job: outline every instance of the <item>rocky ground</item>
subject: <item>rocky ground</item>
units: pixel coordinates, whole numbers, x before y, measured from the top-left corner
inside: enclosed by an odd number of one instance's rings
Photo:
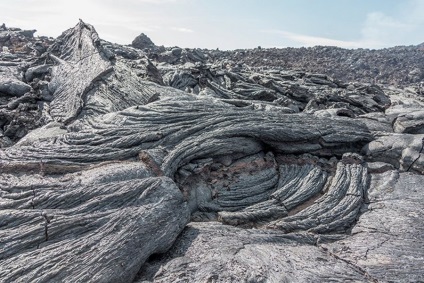
[[[131,45],[123,46],[102,40],[91,25],[81,21],[56,39],[34,36],[34,32],[0,26],[0,205],[0,282],[424,282],[424,189],[424,51],[422,45],[374,50],[348,50],[332,47],[239,50],[233,51],[207,50],[157,46],[143,33]]]

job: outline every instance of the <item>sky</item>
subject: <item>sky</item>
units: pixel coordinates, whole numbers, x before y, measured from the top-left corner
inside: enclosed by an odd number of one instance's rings
[[[265,48],[278,47],[294,47],[322,45],[338,46],[345,48],[367,48],[376,49],[400,45],[416,45],[424,42],[424,0],[65,0],[0,0],[0,25],[3,21],[7,26],[38,30],[35,35],[57,37],[67,29],[76,25],[80,19],[94,26],[102,39],[121,44],[130,44],[135,37],[141,33],[147,34],[156,45],[205,48],[226,50],[261,47]]]

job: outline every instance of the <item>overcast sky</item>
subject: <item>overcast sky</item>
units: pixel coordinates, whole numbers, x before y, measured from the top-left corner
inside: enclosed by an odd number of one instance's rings
[[[380,48],[401,45],[419,44],[424,42],[424,0],[66,0],[0,0],[0,23],[26,29],[38,29],[36,35],[58,36],[65,30],[76,25],[79,18],[95,26],[102,39],[122,44],[129,44],[139,33],[144,32],[158,45],[173,46],[229,49],[263,47],[293,47],[323,45],[330,45],[348,48]]]

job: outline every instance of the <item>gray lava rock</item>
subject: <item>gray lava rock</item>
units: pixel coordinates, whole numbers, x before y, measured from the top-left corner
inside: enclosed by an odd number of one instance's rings
[[[0,95],[15,96],[21,96],[30,91],[31,91],[31,86],[17,79],[9,77],[0,77]]]
[[[369,282],[418,282],[422,280],[423,252],[423,191],[424,157],[421,72],[422,47],[398,47],[381,50],[347,50],[331,47],[239,50],[235,51],[158,47],[143,33],[129,47],[101,40],[93,26],[81,21],[56,39],[34,36],[33,32],[0,26],[0,44],[6,48],[0,57],[0,282]]]
[[[43,282],[131,282],[143,263],[151,254],[166,251],[188,221],[188,210],[178,189],[170,179],[163,177],[151,178],[143,165],[117,165],[86,171],[83,176],[75,174],[58,182],[52,178],[43,179],[38,175],[27,175],[25,180],[8,175],[9,184],[1,184],[2,197],[0,219],[2,227],[0,244],[3,248],[0,253],[0,276],[4,282],[23,281],[30,282],[34,281]],[[15,186],[21,186],[19,197],[15,197]],[[105,169],[111,172],[115,172],[113,177],[105,174]],[[152,230],[152,225],[160,224],[157,229]]]
[[[402,114],[398,116],[393,125],[394,131],[398,133],[422,134],[424,134],[424,110],[417,110],[415,111],[411,111],[408,113]]]
[[[422,184],[424,180],[423,176],[407,173],[400,173],[395,170],[372,175],[369,193],[369,203],[366,210],[359,218],[349,237],[345,239],[324,245],[325,249],[336,257],[340,258],[361,270],[371,280],[381,282],[391,281],[406,282],[420,282],[424,278],[420,268],[424,263],[423,237],[424,227],[422,219],[424,215]]]
[[[143,266],[138,282],[251,282],[327,282],[344,282],[349,281],[368,282],[367,276],[350,264],[332,256],[322,249],[314,245],[315,240],[312,234],[286,236],[276,232],[253,229],[243,229],[212,222],[192,223],[188,225],[176,242],[173,249],[160,260],[153,260]]]
[[[384,135],[373,141],[364,147],[363,151],[369,161],[377,161],[390,163],[396,168],[402,171],[407,171],[414,170],[424,174],[424,135],[400,134],[392,134],[390,135]]]
[[[50,56],[56,64],[52,69],[52,78],[49,84],[49,90],[53,94],[54,98],[50,106],[50,113],[53,118],[61,122],[67,122],[74,118],[78,115],[87,94],[91,89],[95,80],[108,73],[111,72],[111,63],[102,54],[99,38],[93,27],[81,21],[76,27],[63,33],[56,44],[52,46],[51,50],[57,50],[61,55],[60,59],[51,54]],[[73,83],[65,83],[70,81]]]
[[[142,33],[139,35],[133,40],[131,45],[135,48],[142,49],[148,49],[155,48],[156,46],[151,40],[148,36],[143,33]]]

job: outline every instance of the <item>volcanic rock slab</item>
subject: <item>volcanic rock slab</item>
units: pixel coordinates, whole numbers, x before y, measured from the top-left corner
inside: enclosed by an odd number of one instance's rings
[[[13,175],[3,175],[1,185],[0,219],[1,229],[0,278],[4,282],[130,282],[149,255],[167,250],[188,221],[189,212],[180,192],[172,180],[165,177],[151,177],[144,166],[132,164],[117,164],[65,176],[61,178],[44,178],[37,174],[20,177]],[[150,230],[154,225],[159,225],[158,229]]]

